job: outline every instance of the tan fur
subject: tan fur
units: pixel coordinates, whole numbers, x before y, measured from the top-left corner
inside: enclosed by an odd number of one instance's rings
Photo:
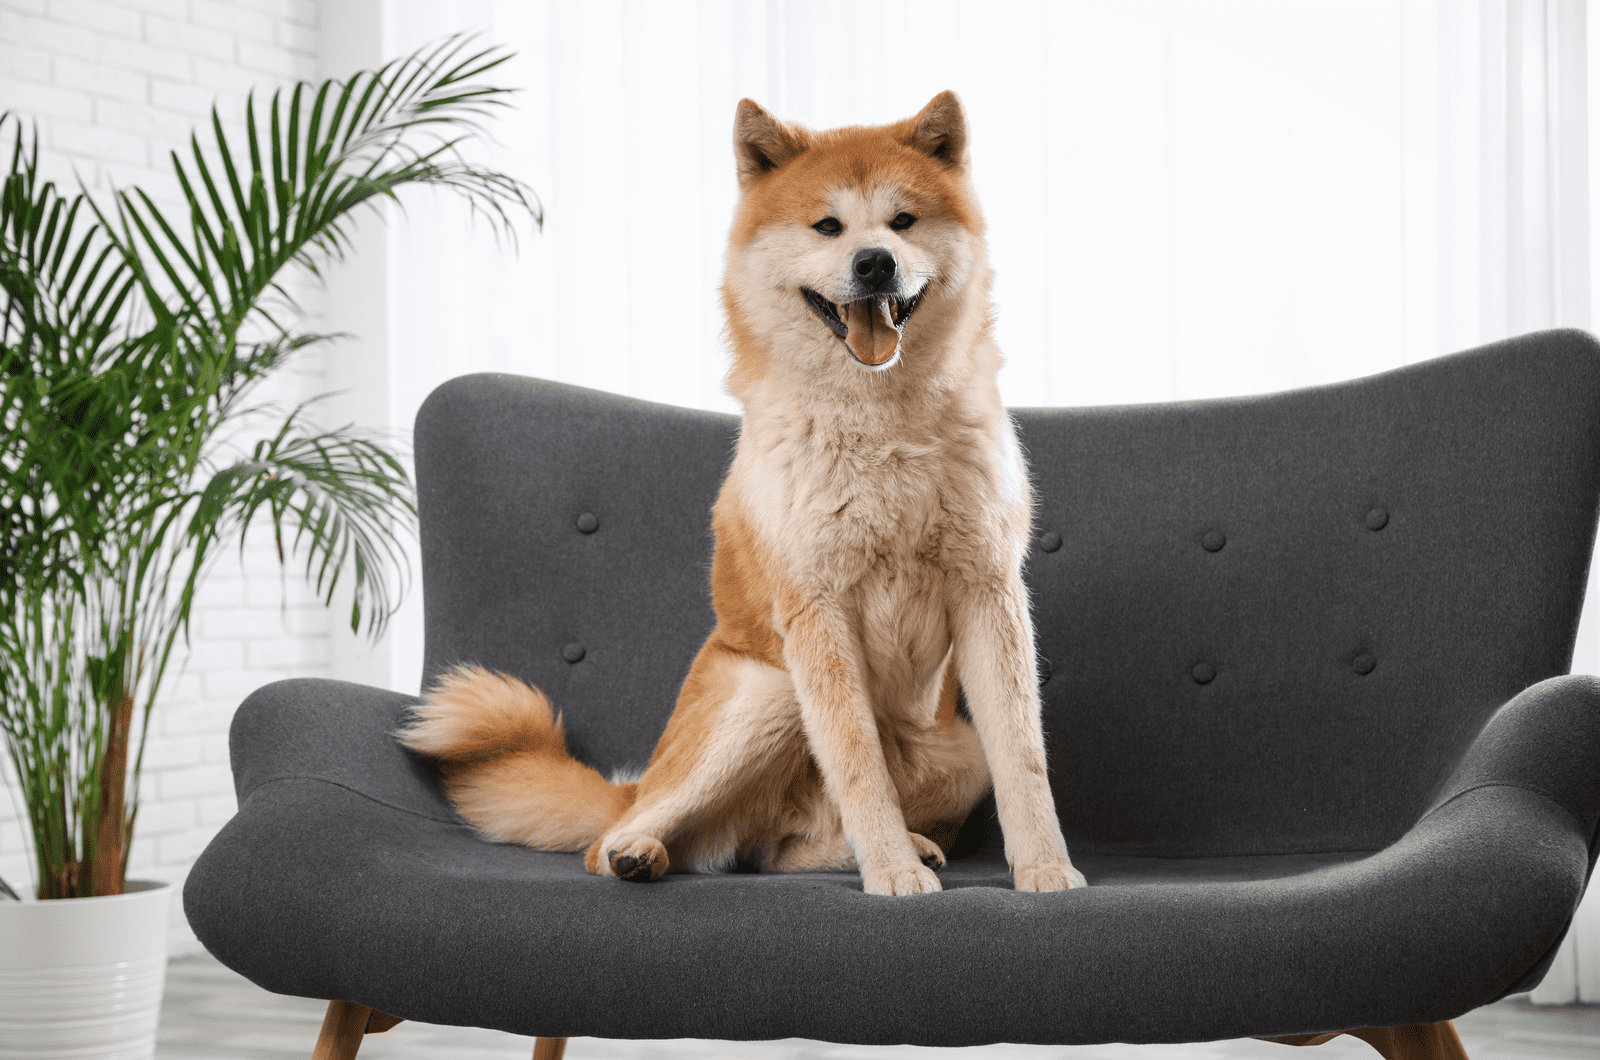
[[[488,840],[519,843],[540,849],[573,851],[586,849],[632,803],[636,784],[611,785],[595,770],[574,760],[568,752],[561,722],[542,693],[509,676],[465,666],[446,674],[436,683],[429,697],[416,707],[401,736],[409,747],[440,759],[448,790],[459,812]]]
[[[966,118],[953,94],[945,92],[914,118],[888,126],[812,132],[742,100],[734,123],[741,198],[730,234],[723,298],[735,354],[727,385],[746,410],[739,446],[712,515],[716,540],[711,579],[718,624],[694,661],[669,722],[635,791],[595,788],[598,775],[571,760],[544,697],[481,671],[458,672],[432,691],[406,742],[444,759],[451,798],[484,834],[559,850],[589,835],[586,863],[592,872],[653,879],[669,868],[717,871],[744,857],[779,871],[858,868],[870,892],[902,895],[937,890],[941,849],[992,782],[1017,889],[1052,890],[1085,884],[1067,857],[1046,775],[1031,622],[1020,571],[1030,526],[1031,496],[1014,429],[999,400],[983,222],[968,177]],[[826,324],[801,288],[837,303],[843,320],[865,320],[851,273],[852,258],[861,248],[887,248],[898,267],[888,297],[921,300],[901,329],[878,312],[852,346]],[[975,725],[955,711],[957,683],[966,691]],[[825,216],[841,223],[832,236],[812,228]],[[911,227],[890,227],[901,212],[915,218]]]

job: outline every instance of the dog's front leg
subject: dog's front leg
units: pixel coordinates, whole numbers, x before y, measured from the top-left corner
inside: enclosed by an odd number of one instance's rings
[[[1086,879],[1070,863],[1047,776],[1032,629],[1025,588],[1018,574],[989,585],[961,585],[950,605],[957,671],[992,774],[998,812],[1016,890],[1047,891],[1086,886]]]
[[[840,809],[843,828],[856,856],[865,892],[892,895],[927,893],[942,889],[935,874],[923,863],[908,829],[884,755],[878,729],[863,679],[859,645],[843,614],[823,602],[812,601],[795,610],[784,626],[784,658],[796,688],[804,730],[829,792]]]

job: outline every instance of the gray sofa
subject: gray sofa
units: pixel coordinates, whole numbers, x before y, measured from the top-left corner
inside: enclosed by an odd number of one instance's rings
[[[1568,673],[1600,502],[1600,345],[1580,331],[1545,332],[1346,383],[1259,397],[1131,407],[1015,410],[1038,498],[1035,548],[1028,558],[1052,779],[1070,849],[1091,888],[1036,896],[1011,891],[990,804],[968,820],[937,894],[897,899],[864,894],[855,874],[671,876],[648,887],[587,875],[579,857],[479,841],[451,811],[433,769],[390,738],[411,696],[325,680],[291,680],[260,689],[238,711],[231,738],[240,809],[189,874],[184,907],[202,942],[223,962],[269,990],[347,1003],[340,1018],[380,1030],[380,1014],[547,1037],[768,1039],[793,1036],[857,1043],[1164,1043],[1434,1024],[1536,984],[1550,965],[1600,850],[1600,681]],[[477,374],[446,383],[422,407],[416,431],[428,675],[469,660],[534,681],[564,713],[574,754],[603,770],[645,763],[711,619],[709,510],[738,431],[736,419],[515,376]]]

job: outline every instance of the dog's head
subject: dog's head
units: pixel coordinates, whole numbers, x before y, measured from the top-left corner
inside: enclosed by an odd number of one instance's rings
[[[778,119],[747,98],[738,105],[734,134],[741,197],[730,236],[724,299],[739,356],[763,356],[784,370],[810,377],[860,371],[884,372],[925,350],[935,355],[959,317],[977,272],[979,300],[987,306],[987,269],[982,250],[983,224],[968,177],[967,122],[958,96],[945,91],[912,118],[885,127],[848,127],[819,133]]]

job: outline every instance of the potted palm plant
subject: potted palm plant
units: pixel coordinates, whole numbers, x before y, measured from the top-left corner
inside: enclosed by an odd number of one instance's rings
[[[514,238],[518,214],[541,220],[536,200],[516,179],[466,159],[459,149],[508,93],[483,79],[510,56],[454,39],[344,82],[298,85],[246,106],[241,134],[230,140],[215,110],[208,144],[194,137],[188,161],[172,154],[184,216],[169,216],[140,189],[118,191],[105,204],[40,179],[36,136],[12,115],[0,116],[0,143],[12,148],[0,206],[0,721],[38,867],[34,901],[0,901],[0,1022],[27,1056],[138,1054],[152,1047],[164,962],[165,887],[126,881],[144,739],[153,706],[186,632],[197,589],[220,545],[257,528],[274,536],[281,562],[295,560],[327,603],[341,583],[352,586],[351,628],[377,636],[392,611],[416,508],[402,459],[381,439],[351,428],[319,428],[308,404],[285,411],[254,400],[255,387],[302,348],[329,338],[298,329],[286,280],[296,271],[314,274],[345,251],[354,214],[415,183],[454,191]]]

